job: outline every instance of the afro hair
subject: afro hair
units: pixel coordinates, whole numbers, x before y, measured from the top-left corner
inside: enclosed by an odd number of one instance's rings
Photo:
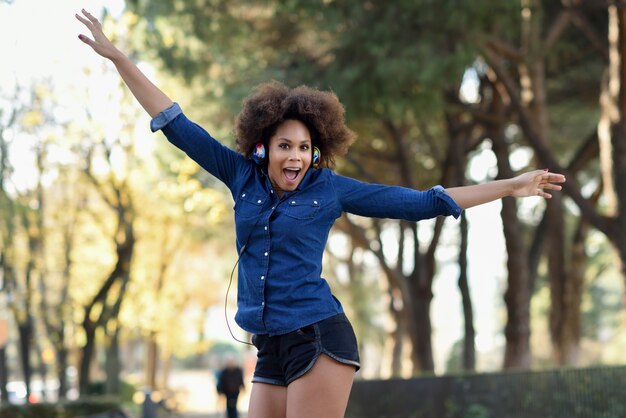
[[[271,81],[257,86],[251,95],[244,99],[241,112],[237,116],[235,122],[235,131],[237,150],[245,156],[250,157],[257,143],[262,142],[267,146],[269,140],[281,123],[287,120],[297,120],[303,123],[309,130],[313,145],[319,148],[321,153],[320,166],[325,167],[334,167],[334,157],[344,155],[357,136],[345,125],[345,110],[335,94],[331,92],[317,90],[304,85],[294,88],[290,88],[278,81]]]

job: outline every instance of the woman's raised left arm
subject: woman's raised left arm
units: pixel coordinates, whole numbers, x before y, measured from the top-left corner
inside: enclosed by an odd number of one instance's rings
[[[562,174],[552,173],[547,170],[530,171],[509,179],[497,180],[482,184],[449,188],[445,189],[447,192],[461,208],[465,209],[493,201],[507,196],[520,197],[539,196],[548,199],[552,197],[546,190],[561,190],[559,183],[564,183],[566,180]]]

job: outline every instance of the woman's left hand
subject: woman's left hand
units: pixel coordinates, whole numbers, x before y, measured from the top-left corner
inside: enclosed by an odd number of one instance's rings
[[[553,196],[544,190],[560,190],[563,188],[558,184],[566,181],[564,174],[552,173],[546,169],[544,170],[536,170],[525,173],[511,179],[513,183],[512,197],[521,197],[538,196],[549,199]]]

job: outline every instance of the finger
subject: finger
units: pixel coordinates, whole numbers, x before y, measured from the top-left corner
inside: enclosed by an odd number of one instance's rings
[[[562,178],[566,177],[564,175],[559,173],[546,172],[545,171],[544,176],[547,176],[557,178]]]
[[[544,190],[538,189],[537,191],[537,195],[546,199],[551,199],[552,197],[552,195],[543,191]]]
[[[546,174],[541,177],[541,184],[556,183],[564,183],[566,180],[564,176],[560,174]]]
[[[100,23],[97,18],[83,8],[81,11],[89,20],[94,26],[99,27],[100,25]]]
[[[91,30],[92,30],[93,26],[91,22],[88,20],[77,14],[75,14],[75,16],[78,20],[84,24]]]
[[[93,47],[95,42],[91,39],[86,36],[81,34],[82,35],[78,35],[78,38],[84,43],[92,47]]]

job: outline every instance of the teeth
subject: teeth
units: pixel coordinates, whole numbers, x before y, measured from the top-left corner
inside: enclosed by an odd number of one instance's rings
[[[299,175],[300,169],[294,168],[285,168],[284,171],[284,175],[291,181],[295,181],[295,180]]]

